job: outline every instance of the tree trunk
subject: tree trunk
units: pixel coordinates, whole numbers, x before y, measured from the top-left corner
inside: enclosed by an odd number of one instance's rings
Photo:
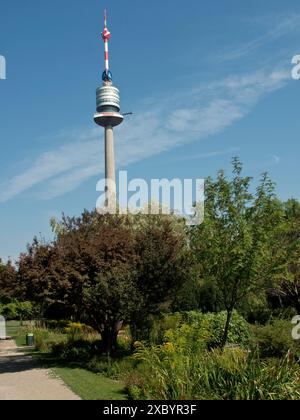
[[[231,320],[233,312],[233,309],[229,309],[228,311],[227,309],[227,315],[226,322],[223,335],[220,346],[221,350],[223,350],[227,342],[229,330]]]
[[[117,340],[118,334],[122,326],[122,323],[118,322],[112,325],[105,325],[103,329],[101,331],[101,349],[102,353],[104,353],[108,356],[116,352],[117,348]]]

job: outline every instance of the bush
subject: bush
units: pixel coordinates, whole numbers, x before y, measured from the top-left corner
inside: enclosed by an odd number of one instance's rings
[[[18,318],[19,317],[17,303],[12,302],[2,306],[2,312],[1,314],[8,320],[13,320]]]
[[[103,356],[96,355],[91,359],[87,365],[87,368],[91,371],[109,378],[119,380],[125,378],[128,374],[128,372],[132,372],[136,367],[137,363],[132,357],[114,358]]]
[[[168,330],[177,330],[184,325],[193,326],[195,334],[199,334],[199,338],[193,337],[196,341],[200,338],[205,339],[206,346],[209,348],[216,347],[220,345],[224,330],[226,319],[226,313],[225,311],[217,313],[203,313],[195,311],[191,311],[191,312],[179,313],[168,315],[155,323],[150,337],[153,344],[161,344],[163,343]],[[237,344],[243,347],[249,346],[248,345],[251,335],[250,325],[234,310],[230,326],[227,344]]]
[[[17,300],[13,300],[4,304],[0,304],[0,314],[4,316],[7,320],[26,319],[31,319],[31,318],[33,314],[33,307],[32,303],[27,301],[25,302],[21,302]]]
[[[68,337],[68,341],[71,343],[75,343],[76,341],[80,341],[87,340],[87,341],[96,339],[97,337],[99,340],[99,335],[93,328],[79,322],[77,323],[72,322],[68,324],[68,325],[64,330]]]
[[[211,337],[208,343],[208,347],[217,347],[220,345],[223,335],[227,315],[226,310],[218,313],[209,313],[203,314],[199,312],[189,312],[184,314],[184,318],[188,324],[199,323],[203,323],[207,325],[211,333]],[[247,346],[249,342],[251,336],[250,327],[243,317],[239,315],[237,311],[234,311],[231,319],[227,342],[227,344],[237,344],[243,347]]]
[[[66,361],[77,362],[86,362],[92,357],[99,352],[99,347],[97,342],[90,342],[83,340],[79,340],[75,342],[69,342],[69,341],[58,343],[52,347],[52,354],[57,357],[61,359]]]
[[[55,345],[66,341],[66,336],[61,333],[52,331],[45,328],[36,327],[35,325],[27,325],[29,326],[24,326],[20,328],[18,335],[23,336],[29,333],[34,333],[35,348],[39,351],[43,353],[50,353]]]
[[[153,323],[152,328],[150,334],[150,342],[153,344],[161,344],[164,340],[165,335],[166,331],[170,330],[171,329],[176,329],[180,326],[179,325],[183,323],[183,317],[182,313],[176,312],[178,313],[170,314],[166,315],[159,319],[156,319]]]
[[[300,358],[300,342],[293,339],[291,334],[292,332],[292,325],[290,321],[284,320],[274,320],[268,324],[264,326],[252,326],[253,335],[252,346],[254,349],[258,348],[259,353],[261,357],[265,358],[270,357],[275,357],[282,358],[288,351],[293,356]]]
[[[61,331],[62,332],[67,328],[70,323],[70,321],[68,320],[45,320],[44,323],[46,327],[47,328],[53,330]]]

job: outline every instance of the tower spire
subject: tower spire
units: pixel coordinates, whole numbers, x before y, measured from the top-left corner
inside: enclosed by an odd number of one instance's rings
[[[107,10],[105,7],[104,12],[104,27],[107,27]]]
[[[112,81],[112,73],[110,72],[109,65],[109,51],[108,42],[110,38],[111,34],[107,27],[107,11],[105,8],[104,13],[104,28],[102,34],[102,38],[104,42],[104,59],[105,69],[102,75],[102,79],[104,83],[111,83]]]

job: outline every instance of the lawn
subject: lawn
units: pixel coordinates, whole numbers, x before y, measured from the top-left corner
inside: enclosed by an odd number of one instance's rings
[[[124,386],[120,383],[91,372],[81,368],[59,367],[54,367],[52,370],[54,374],[61,378],[69,387],[71,389],[84,400],[125,400],[126,396],[124,392]]]
[[[26,338],[25,336],[21,336],[17,333],[19,333],[20,325],[20,321],[7,321],[6,324],[6,335],[12,337],[15,341],[18,347],[25,346],[26,344]]]

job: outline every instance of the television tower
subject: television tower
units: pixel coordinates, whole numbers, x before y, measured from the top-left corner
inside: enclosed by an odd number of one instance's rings
[[[102,79],[103,85],[96,90],[96,101],[97,111],[94,117],[94,122],[104,128],[105,140],[105,177],[106,181],[105,194],[106,201],[105,205],[108,210],[113,212],[116,211],[116,182],[115,167],[114,144],[114,137],[113,128],[119,125],[123,122],[124,118],[120,113],[120,101],[119,90],[113,86],[112,79],[112,74],[109,67],[109,53],[108,44],[111,34],[107,27],[107,14],[105,9],[104,16],[104,29],[102,33],[102,38],[104,42],[104,53],[105,69],[102,75]]]

